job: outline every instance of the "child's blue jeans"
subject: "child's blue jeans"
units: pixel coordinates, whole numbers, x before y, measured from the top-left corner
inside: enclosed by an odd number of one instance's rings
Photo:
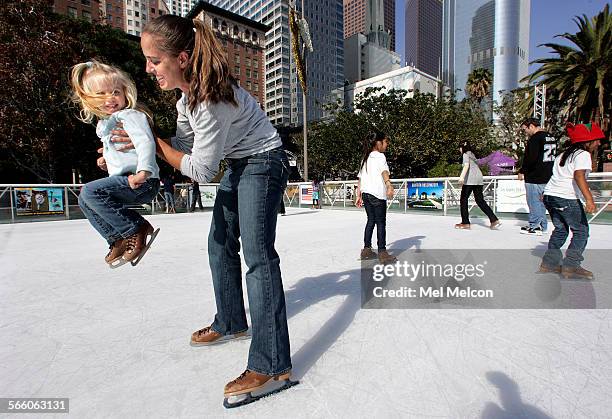
[[[549,266],[557,266],[562,265],[570,267],[579,267],[583,259],[583,253],[587,244],[589,233],[589,225],[581,202],[577,199],[572,200],[554,196],[544,195],[544,204],[551,217],[554,228],[549,241],[547,250],[543,259],[543,263]],[[572,233],[572,237],[563,261],[561,264],[562,254],[561,249],[568,237],[570,229]]]
[[[136,211],[128,207],[134,205],[149,203],[154,199],[159,190],[159,179],[150,178],[137,189],[131,189],[126,176],[111,176],[87,183],[82,188],[78,200],[80,208],[92,225],[107,241],[109,245],[122,238],[126,238],[136,233],[145,219]]]

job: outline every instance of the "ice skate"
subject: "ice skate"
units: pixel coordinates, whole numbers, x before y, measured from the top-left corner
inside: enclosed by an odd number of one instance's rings
[[[378,255],[378,259],[380,263],[384,264],[388,264],[393,263],[397,261],[397,258],[388,253],[386,250],[379,250]]]
[[[123,254],[123,259],[135,266],[137,265],[146,253],[159,232],[159,228],[155,230],[153,228],[149,222],[145,220],[145,221],[140,227],[137,233],[125,239],[126,250]],[[148,242],[146,238],[150,235]]]
[[[500,229],[502,223],[498,219],[490,224],[490,229],[492,230],[496,230]]]
[[[377,258],[377,254],[370,248],[363,248],[360,253],[360,260],[368,260],[375,259]]]
[[[212,330],[211,325],[197,331],[192,334],[190,344],[192,346],[207,346],[224,343],[233,340],[241,340],[250,338],[251,336],[248,330],[243,332],[238,333],[229,335],[222,335]]]
[[[298,384],[299,381],[290,381],[290,371],[279,375],[270,376],[254,372],[247,369],[237,378],[226,385],[224,391],[224,407],[228,408],[232,408],[248,404],[256,401],[264,397],[280,392]]]
[[[560,265],[554,266],[548,265],[542,262],[537,273],[555,273],[560,274],[562,270],[561,266]]]
[[[123,255],[126,249],[126,244],[124,239],[119,239],[109,246],[109,251],[105,257],[105,261],[111,269],[117,268],[128,262],[124,258],[123,260]]]
[[[584,279],[591,280],[595,278],[592,272],[585,269],[579,266],[577,267],[563,266],[561,269],[561,275],[566,279]]]

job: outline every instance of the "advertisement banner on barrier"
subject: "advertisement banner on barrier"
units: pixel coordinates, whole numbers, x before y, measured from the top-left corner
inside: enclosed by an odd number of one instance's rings
[[[14,188],[15,196],[16,215],[21,216],[46,215],[64,215],[64,192],[63,188]]]
[[[407,184],[407,206],[410,208],[422,208],[438,210],[443,210],[444,190],[444,181],[438,181],[431,182],[423,181],[409,181]]]
[[[526,192],[524,182],[519,180],[509,179],[501,179],[497,181],[496,198],[496,212],[525,213],[529,212],[526,199]]]

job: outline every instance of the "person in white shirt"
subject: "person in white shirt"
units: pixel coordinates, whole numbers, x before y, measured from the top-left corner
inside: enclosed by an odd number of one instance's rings
[[[566,278],[593,279],[593,273],[580,266],[583,259],[583,253],[587,244],[589,232],[589,227],[585,212],[590,213],[595,212],[596,207],[586,179],[592,168],[591,154],[600,146],[600,139],[606,138],[598,125],[594,124],[568,124],[567,131],[571,144],[562,154],[556,157],[554,164],[552,177],[544,189],[544,203],[550,215],[555,228],[551,235],[548,245],[548,249],[543,258],[540,267],[540,272],[544,273],[549,272],[559,273]],[[562,261],[561,249],[569,235],[569,229],[573,234],[565,256]],[[585,209],[581,201],[581,197],[585,202]]]
[[[462,219],[461,223],[455,224],[455,228],[467,230],[471,229],[471,224],[469,218],[468,200],[473,191],[476,203],[489,219],[490,223],[490,229],[495,230],[501,226],[501,223],[490,207],[485,201],[483,193],[483,176],[476,159],[469,141],[464,140],[460,142],[459,150],[462,155],[463,168],[459,178],[459,182],[462,186],[460,198],[460,210]]]
[[[373,130],[367,134],[363,142],[363,156],[358,176],[357,198],[356,203],[357,207],[365,206],[367,217],[367,221],[364,234],[364,247],[361,251],[361,260],[377,258],[382,263],[394,263],[397,259],[386,251],[386,222],[387,198],[393,198],[394,190],[390,180],[390,172],[384,153],[387,149],[389,140],[385,134],[377,130]],[[377,229],[377,235],[378,255],[372,251],[372,236],[375,225]]]

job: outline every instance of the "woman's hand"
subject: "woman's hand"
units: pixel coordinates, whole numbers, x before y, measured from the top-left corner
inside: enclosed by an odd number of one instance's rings
[[[125,144],[116,150],[124,152],[135,148],[129,136],[125,130],[123,130],[123,124],[120,122],[118,122],[115,129],[111,131],[112,136],[111,141],[113,143],[122,143]]]
[[[363,203],[361,195],[358,195],[355,203],[356,207],[357,207],[361,208],[363,205]]]
[[[387,183],[387,190],[386,188],[387,197],[391,199],[394,197],[395,191],[391,183],[389,183],[391,182]]]

